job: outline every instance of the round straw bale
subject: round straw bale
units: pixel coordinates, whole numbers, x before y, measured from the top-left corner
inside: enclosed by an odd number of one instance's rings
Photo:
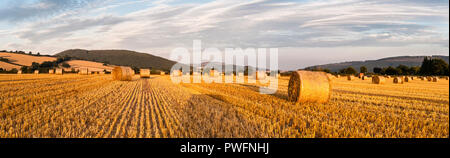
[[[386,82],[386,78],[382,76],[373,76],[372,79],[372,83],[375,84],[384,84]]]
[[[410,78],[407,76],[404,77],[404,82],[409,82]]]
[[[430,76],[428,76],[426,77],[427,81],[431,82],[433,78]]]
[[[257,79],[262,80],[264,80],[265,79],[267,75],[266,72],[262,71],[257,71],[256,73],[257,77],[256,75]]]
[[[104,75],[106,73],[104,71],[100,71],[99,73],[100,75]]]
[[[393,83],[399,84],[403,84],[403,80],[402,77],[394,77],[393,79]]]
[[[17,74],[22,74],[22,70],[18,70]]]
[[[444,78],[447,80],[449,80],[449,77],[447,76]]]
[[[35,74],[39,74],[39,70],[35,70],[34,73]]]
[[[165,75],[165,72],[164,71],[160,71],[160,75]]]
[[[55,70],[55,74],[58,75],[62,75],[63,73],[63,69],[59,68]]]
[[[349,75],[348,77],[347,75],[347,80],[350,81],[354,80],[355,77],[353,75]]]
[[[364,73],[359,73],[358,78],[362,78],[364,75]]]
[[[88,68],[80,68],[79,70],[79,74],[82,75],[88,75],[88,72],[89,74]]]
[[[433,77],[432,80],[434,82],[438,82],[439,80],[439,78],[437,77]]]
[[[55,70],[53,69],[49,69],[49,74],[54,74],[55,72]]]
[[[140,77],[143,78],[150,78],[150,69],[140,69]]]
[[[312,102],[323,103],[327,102],[330,98],[332,89],[330,80],[327,75],[323,72],[318,72],[306,71],[302,70],[298,71],[292,73],[289,81],[288,90],[288,97],[289,101],[304,103],[305,102]]]
[[[131,81],[132,79],[133,73],[132,75],[133,71],[132,73],[133,70],[129,67],[120,66],[116,66],[116,68],[115,66],[112,72],[113,80],[127,81]]]

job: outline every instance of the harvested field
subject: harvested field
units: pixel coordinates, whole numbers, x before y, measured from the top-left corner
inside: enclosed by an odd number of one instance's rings
[[[80,137],[85,138],[96,137],[169,138],[190,137],[194,138],[213,137],[262,137],[266,138],[291,137],[315,137],[319,138],[338,137],[431,137],[449,138],[449,81],[425,82],[413,79],[403,86],[395,85],[391,79],[386,79],[385,84],[372,84],[372,80],[355,80],[349,83],[346,78],[333,79],[332,94],[328,103],[295,103],[288,101],[288,89],[289,77],[280,77],[278,93],[270,95],[259,94],[257,84],[226,84],[216,83],[176,84],[172,83],[169,76],[153,75],[149,78],[141,79],[137,74],[132,81],[113,81],[111,75],[81,75],[71,74],[63,75],[33,74],[15,75],[0,75],[0,137]]]

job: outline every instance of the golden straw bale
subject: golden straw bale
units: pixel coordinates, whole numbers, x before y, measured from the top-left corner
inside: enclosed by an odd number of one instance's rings
[[[349,75],[348,77],[347,75],[347,80],[350,81],[354,80],[355,77],[353,75]]]
[[[79,74],[82,75],[88,75],[89,73],[89,72],[88,68],[80,68],[79,70]]]
[[[402,77],[394,77],[393,79],[393,83],[398,84],[403,84],[403,82],[404,82]]]
[[[164,71],[160,71],[160,75],[165,75],[165,72]]]
[[[55,70],[53,69],[49,69],[49,74],[54,74],[55,72]]]
[[[256,74],[257,79],[260,80],[264,80],[267,76],[266,72],[264,71],[257,71]]]
[[[288,90],[288,97],[289,101],[304,103],[305,102],[311,102],[324,103],[329,101],[331,94],[331,84],[330,80],[327,75],[323,72],[319,72],[307,71],[302,70],[298,71],[292,73],[289,81]]]
[[[437,77],[433,77],[432,80],[434,82],[438,82],[439,80],[439,78]]]
[[[182,74],[180,70],[174,70],[171,72],[171,76],[181,76]]]
[[[22,70],[18,70],[17,74],[22,74]]]
[[[140,77],[143,78],[150,78],[150,69],[140,69]]]
[[[447,76],[444,78],[447,80],[449,80],[449,77]]]
[[[376,76],[372,77],[372,83],[375,84],[384,84],[386,82],[386,78],[382,76]]]
[[[132,73],[133,70],[129,67],[119,66],[115,66],[117,67],[114,67],[112,75],[113,76],[113,80],[127,81],[131,81],[132,79],[133,73],[132,75],[133,71]]]
[[[34,73],[35,74],[39,74],[39,70],[35,70]]]
[[[359,73],[358,78],[362,78],[364,75],[364,73]]]
[[[402,79],[404,79],[404,82],[409,82],[410,78],[407,76],[406,76]]]
[[[431,82],[433,79],[431,76],[428,76],[426,77],[427,81]]]
[[[58,75],[62,75],[63,73],[63,69],[59,68],[55,70],[55,74]]]
[[[99,73],[100,75],[104,75],[106,73],[104,71],[100,71]]]

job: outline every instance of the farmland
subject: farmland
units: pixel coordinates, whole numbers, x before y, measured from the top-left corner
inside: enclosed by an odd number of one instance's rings
[[[288,101],[288,87],[289,77],[280,77],[278,92],[271,95],[260,94],[257,84],[185,83],[177,84],[172,83],[169,76],[153,75],[149,78],[142,79],[136,74],[131,81],[113,81],[111,75],[81,75],[69,74],[63,75],[33,74],[13,75],[0,75],[0,138],[19,137],[56,137],[107,138],[111,137],[152,138],[193,138],[216,137],[234,138],[249,137],[276,138],[294,137],[298,138],[309,137],[313,138],[370,137],[394,138],[403,137],[449,137],[449,80],[442,79],[437,82],[429,82],[416,79],[403,84],[393,84],[392,78],[380,85],[372,84],[370,80],[361,80],[357,78],[349,82],[345,76],[332,81],[332,94],[329,103],[295,103]]]

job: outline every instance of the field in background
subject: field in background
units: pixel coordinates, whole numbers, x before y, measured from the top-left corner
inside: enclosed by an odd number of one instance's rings
[[[35,75],[28,74],[24,75],[0,75],[0,137],[146,137],[263,137],[267,138],[278,137],[438,137],[449,138],[449,81],[428,82],[417,79],[401,85],[391,83],[393,79],[388,79],[386,85],[372,85],[370,80],[361,80],[347,81],[345,77],[333,80],[333,91],[331,101],[325,104],[310,103],[306,104],[297,104],[287,101],[287,93],[288,77],[282,77],[279,81],[279,91],[272,95],[261,95],[256,84],[173,84],[168,76],[152,76],[148,79],[140,79],[138,75],[134,76],[134,80],[129,82],[113,81],[110,75],[91,75],[87,76],[67,74],[62,76],[43,74]]]

